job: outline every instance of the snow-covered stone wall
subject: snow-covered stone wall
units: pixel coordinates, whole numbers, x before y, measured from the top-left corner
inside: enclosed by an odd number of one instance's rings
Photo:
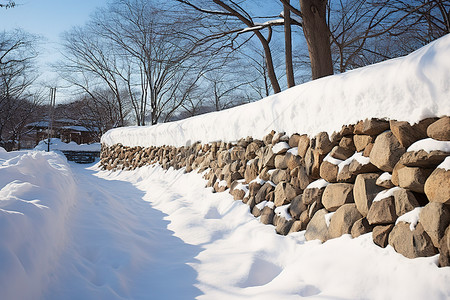
[[[185,168],[186,172],[196,171],[204,174],[208,187],[212,187],[214,192],[229,192],[235,199],[249,205],[251,213],[263,223],[274,225],[277,233],[285,235],[291,232],[305,230],[305,237],[309,240],[317,239],[324,241],[349,233],[354,237],[371,232],[374,243],[382,247],[390,245],[398,252],[410,258],[439,254],[440,266],[450,266],[450,116],[417,119],[414,123],[383,119],[368,119],[344,126],[330,135],[327,131],[321,132],[311,138],[305,134],[278,132],[273,131],[259,139],[251,137],[243,138],[233,143],[224,141],[183,146],[125,146],[119,143],[106,143],[102,144],[101,167],[108,170],[129,170],[148,165],[159,164],[164,168]]]

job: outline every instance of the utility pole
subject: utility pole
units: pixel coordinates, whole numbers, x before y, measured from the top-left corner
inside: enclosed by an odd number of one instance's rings
[[[52,88],[50,88],[50,111],[49,115],[50,119],[49,120],[48,137],[47,148],[47,152],[51,151],[50,150],[51,137],[53,133],[53,122],[54,114],[53,116],[54,111],[56,95],[56,87]]]

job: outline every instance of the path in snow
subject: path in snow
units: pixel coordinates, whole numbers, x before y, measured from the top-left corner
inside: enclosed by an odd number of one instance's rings
[[[195,261],[194,257],[199,253],[199,247],[186,244],[167,229],[168,221],[164,220],[165,215],[142,200],[144,193],[128,182],[106,180],[93,175],[97,172],[85,168],[81,165],[71,164],[80,190],[77,204],[72,213],[72,219],[68,221],[69,233],[69,243],[64,254],[60,259],[60,265],[53,275],[53,281],[43,299],[192,299],[201,293],[195,286],[197,274],[187,263]]]

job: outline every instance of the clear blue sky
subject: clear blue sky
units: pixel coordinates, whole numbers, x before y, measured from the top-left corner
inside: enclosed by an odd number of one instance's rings
[[[42,36],[44,38],[41,47],[41,53],[40,62],[43,68],[43,73],[42,80],[58,81],[48,66],[60,58],[58,48],[59,38],[62,32],[69,30],[72,26],[83,25],[88,19],[90,14],[94,12],[96,8],[106,5],[109,0],[16,0],[16,7],[9,9],[0,9],[0,31],[20,28],[28,32]],[[59,96],[63,96],[64,91],[60,91]],[[53,83],[58,85],[58,82]]]

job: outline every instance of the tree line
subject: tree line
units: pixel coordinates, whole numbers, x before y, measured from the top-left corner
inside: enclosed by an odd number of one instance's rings
[[[168,1],[126,0],[114,0],[96,11],[85,25],[73,28],[63,34],[62,51],[63,58],[54,66],[58,74],[73,87],[73,103],[62,105],[60,110],[84,122],[101,133],[111,128],[129,125],[147,125],[179,119],[254,101],[306,81],[345,71],[406,54],[450,32],[450,2],[442,0],[276,0],[261,2],[249,0],[172,0]],[[34,84],[39,73],[35,64],[38,38],[19,30],[0,33],[0,142],[16,140],[24,133],[26,122],[44,116],[46,94]],[[14,7],[14,1],[0,2],[0,7]]]

